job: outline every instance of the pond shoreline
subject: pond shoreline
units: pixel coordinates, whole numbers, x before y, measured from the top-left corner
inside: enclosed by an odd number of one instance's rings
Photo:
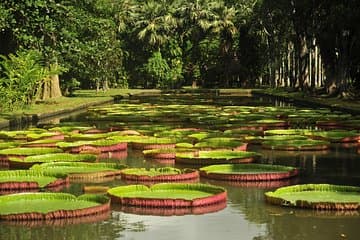
[[[163,94],[203,94],[205,93],[217,95],[232,96],[249,96],[253,95],[274,97],[283,101],[295,103],[298,105],[329,108],[334,111],[339,111],[356,115],[360,113],[360,102],[356,103],[352,102],[351,107],[346,100],[332,98],[332,99],[321,98],[298,94],[296,95],[285,90],[272,91],[267,89],[181,89],[164,91],[151,89],[149,90],[128,89],[124,90],[123,89],[118,91],[114,90],[106,95],[106,93],[100,96],[95,96],[97,99],[86,102],[78,103],[74,102],[72,106],[61,107],[49,105],[50,110],[46,112],[37,112],[32,109],[32,113],[25,111],[21,114],[17,113],[9,113],[7,117],[3,118],[0,118],[0,129],[4,129],[23,125],[36,124],[37,122],[63,115],[86,109],[87,107],[109,104],[119,100],[129,98],[133,96],[155,96]],[[84,96],[74,97],[79,98]]]

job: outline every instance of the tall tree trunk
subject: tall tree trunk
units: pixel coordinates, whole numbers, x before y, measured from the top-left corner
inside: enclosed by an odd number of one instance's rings
[[[298,80],[299,82],[298,87],[300,90],[304,90],[308,89],[309,71],[309,59],[306,35],[304,34],[298,34],[297,39],[297,49],[299,65]]]

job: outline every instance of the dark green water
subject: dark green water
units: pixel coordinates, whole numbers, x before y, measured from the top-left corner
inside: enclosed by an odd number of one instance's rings
[[[232,185],[227,183],[205,180],[200,181],[225,187],[228,192],[228,202],[226,208],[216,212],[197,215],[167,216],[157,216],[128,213],[124,210],[113,209],[110,216],[103,216],[99,219],[87,219],[79,222],[68,220],[44,223],[12,223],[0,222],[0,239],[89,239],[170,239],[174,240],[195,239],[213,240],[224,239],[284,240],[295,239],[303,240],[360,239],[360,219],[359,212],[342,213],[336,212],[317,212],[310,210],[303,210],[273,206],[264,202],[264,192],[275,189],[277,187],[301,183],[328,183],[360,186],[360,155],[357,151],[357,147],[344,147],[340,145],[334,145],[329,152],[280,152],[261,149],[257,146],[251,146],[250,150],[258,151],[263,154],[262,163],[280,164],[299,167],[301,171],[300,177],[287,181],[257,184]],[[117,161],[133,166],[161,166],[158,162],[145,160],[140,152],[134,152],[130,150],[126,158],[122,157]],[[266,104],[274,104],[274,102],[261,99],[254,99],[246,98],[240,103],[249,105]],[[63,191],[80,194],[84,184],[74,184]],[[114,186],[125,183],[120,180],[96,184]],[[68,121],[83,120],[84,115],[65,120]],[[237,105],[232,98],[232,104]]]

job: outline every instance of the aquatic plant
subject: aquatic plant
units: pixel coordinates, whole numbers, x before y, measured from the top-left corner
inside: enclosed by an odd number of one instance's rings
[[[358,210],[360,205],[360,189],[359,187],[324,184],[304,184],[302,185],[297,185],[279,188],[272,192],[266,192],[265,197],[266,201],[273,204],[289,207],[308,208],[318,210],[338,210],[342,211],[351,210]]]
[[[51,163],[45,163],[33,165],[30,169],[41,171],[48,173],[55,173],[68,174],[71,181],[95,179],[96,178],[100,178],[113,177],[120,174],[121,170],[128,166],[120,164],[112,163],[97,163],[75,162],[53,162]]]
[[[65,193],[19,193],[17,194],[13,194],[0,196],[0,219],[9,221],[40,220],[44,220],[64,218],[73,218],[100,214],[110,210],[110,203],[108,197],[101,195],[93,195],[87,194],[77,197],[71,194]]]
[[[149,187],[145,185],[132,185],[115,187],[108,190],[108,194],[111,198],[112,204],[118,204],[132,206],[134,206],[164,208],[190,208],[217,204],[225,202],[227,198],[227,193],[225,189],[221,187],[206,184],[174,183],[159,183]]]
[[[176,153],[176,162],[179,163],[189,164],[204,165],[218,164],[231,163],[247,163],[252,162],[262,156],[258,153],[254,152],[242,151],[220,150],[213,150],[211,151],[203,151],[180,153]]]
[[[163,167],[161,168],[129,168],[122,170],[120,175],[122,180],[137,182],[157,182],[190,181],[195,181],[199,180],[199,174],[197,170],[191,169],[181,169],[170,167]]]
[[[28,168],[35,164],[45,163],[52,162],[81,162],[79,161],[88,162],[95,162],[97,158],[97,156],[93,154],[81,154],[61,153],[52,153],[48,154],[44,154],[40,155],[28,156],[22,159],[23,158],[10,157],[9,160],[9,166],[11,167],[15,167]]]
[[[291,167],[276,165],[254,164],[221,164],[217,165],[212,165],[205,167],[200,168],[200,175],[203,177],[220,180],[233,181],[268,181],[284,179],[290,178],[298,175],[298,169]]]

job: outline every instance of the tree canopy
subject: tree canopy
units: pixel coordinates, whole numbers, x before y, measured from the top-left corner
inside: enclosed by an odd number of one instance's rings
[[[360,86],[360,46],[359,42],[360,32],[360,2],[355,0],[340,1],[336,0],[327,1],[293,0],[289,1],[251,0],[232,1],[218,0],[197,0],[193,1],[179,0],[81,0],[77,1],[61,0],[10,1],[5,0],[0,3],[0,52],[3,56],[0,72],[0,89],[9,88],[10,77],[25,72],[16,67],[8,67],[35,55],[36,63],[26,67],[44,68],[36,81],[24,76],[18,82],[28,81],[30,86],[36,82],[38,91],[33,93],[32,99],[58,96],[57,89],[68,96],[76,88],[95,88],[99,91],[111,87],[176,88],[188,85],[203,87],[252,87],[262,85],[291,87],[300,91],[318,92],[346,97],[356,97]],[[24,100],[25,105],[31,102],[28,97],[15,97]],[[56,78],[60,73],[60,80]]]

